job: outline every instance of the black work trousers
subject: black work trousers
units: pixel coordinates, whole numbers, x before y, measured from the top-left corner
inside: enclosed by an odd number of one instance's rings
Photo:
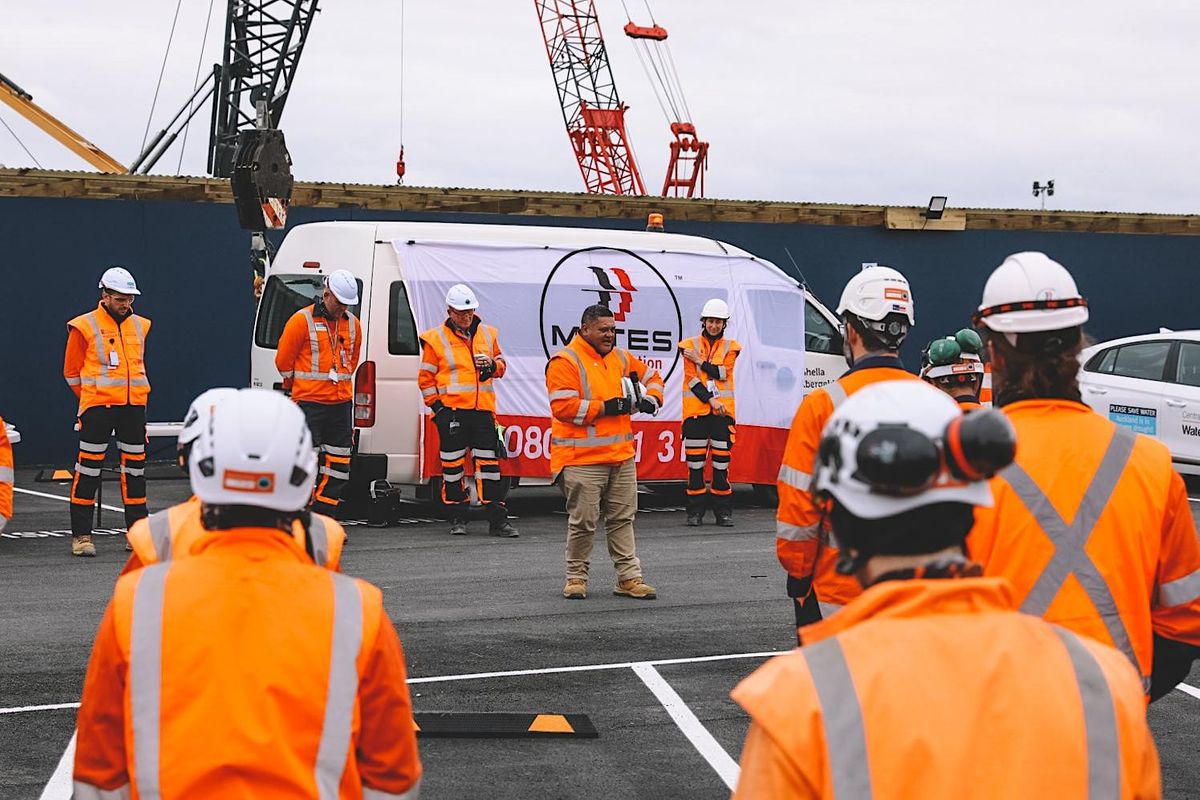
[[[689,514],[702,514],[711,506],[715,512],[726,513],[732,509],[732,490],[728,478],[728,472],[735,431],[734,419],[727,415],[708,414],[684,419],[682,425],[682,435],[688,471],[687,498],[687,510]],[[705,466],[711,455],[711,484],[705,481]]]
[[[144,406],[123,405],[119,406],[98,406],[87,409],[79,416],[80,434],[78,458],[71,490],[71,528],[73,536],[91,535],[94,509],[103,466],[111,436],[115,433],[120,455],[120,480],[126,526],[131,526],[134,522],[147,516],[145,468],[146,450],[146,410]]]
[[[442,468],[442,500],[447,505],[451,519],[465,519],[469,499],[465,484],[465,469],[467,450],[471,452],[477,496],[487,512],[490,523],[495,527],[507,519],[506,499],[508,483],[501,474],[498,449],[500,445],[494,415],[487,411],[462,409],[449,409],[435,418],[439,435],[439,452]]]
[[[349,481],[353,435],[353,401],[329,404],[298,400],[298,405],[305,415],[312,438],[314,448],[318,450],[319,470],[311,505],[313,510],[332,517],[336,513],[344,486]]]

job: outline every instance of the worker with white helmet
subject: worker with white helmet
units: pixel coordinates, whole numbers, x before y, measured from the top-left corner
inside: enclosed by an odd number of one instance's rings
[[[147,515],[145,474],[146,410],[150,389],[145,362],[145,342],[152,322],[132,312],[133,301],[140,293],[132,274],[122,267],[110,267],[99,279],[100,298],[97,309],[69,320],[63,371],[65,380],[78,399],[79,452],[71,492],[72,555],[88,557],[97,555],[92,538],[93,509],[110,438],[115,434],[120,454],[120,475],[126,527]]]
[[[822,529],[823,512],[811,493],[812,469],[824,426],[838,406],[857,391],[876,382],[919,379],[905,369],[897,353],[915,319],[912,291],[904,275],[889,267],[869,263],[846,284],[837,311],[842,320],[843,350],[850,370],[835,381],[808,393],[794,416],[777,481],[779,498],[776,545],[777,558],[788,573],[787,590],[793,601],[796,626],[820,619],[823,612],[830,613],[861,593],[857,583],[834,570],[838,555],[837,540]]]
[[[330,516],[336,515],[343,488],[349,479],[353,441],[353,406],[354,384],[362,343],[361,324],[350,308],[360,304],[358,282],[348,270],[339,269],[326,276],[323,289],[311,305],[300,309],[287,321],[279,341],[275,363],[283,379],[284,388],[304,413],[309,425],[314,446],[319,449],[321,464],[312,501],[313,509]]]
[[[1200,650],[1200,549],[1184,483],[1172,466],[1170,452],[1161,442],[1119,426],[1082,403],[1077,377],[1089,307],[1068,270],[1041,252],[1020,252],[1007,257],[988,279],[975,320],[985,335],[993,371],[994,400],[1015,426],[1020,444],[1015,463],[992,480],[995,507],[980,511],[968,545],[988,574],[1004,576],[1013,583],[1020,609],[1119,648],[1136,667],[1152,700],[1168,692],[1187,675]]]
[[[442,475],[441,500],[447,506],[451,535],[466,535],[469,500],[466,488],[467,451],[470,451],[477,496],[486,511],[490,535],[514,539],[520,534],[509,521],[505,502],[508,486],[500,466],[503,445],[496,424],[496,395],[494,381],[505,375],[506,363],[499,344],[497,328],[482,322],[478,314],[480,304],[474,291],[465,284],[454,284],[446,293],[447,317],[443,323],[420,334],[421,358],[418,381],[423,401],[430,410],[437,432]]]
[[[1009,582],[986,576],[963,553],[974,514],[993,503],[986,478],[1012,460],[1015,442],[1013,429],[1000,411],[982,410],[965,415],[948,396],[916,380],[871,384],[849,398],[830,416],[814,464],[812,487],[828,504],[832,530],[841,545],[839,571],[853,575],[865,591],[836,615],[800,631],[803,647],[768,661],[731,693],[753,719],[742,752],[735,799],[764,798],[1060,797],[1159,798],[1158,762],[1137,675],[1117,650],[1018,611]]]
[[[421,774],[402,649],[377,587],[314,565],[291,531],[308,504],[317,466],[306,418],[296,406],[269,389],[245,389],[216,403],[189,454],[189,475],[205,531],[186,558],[176,558],[121,576],[99,627],[83,688],[74,765],[74,797],[371,797],[416,798]]]
[[[712,298],[705,303],[700,314],[701,331],[699,336],[684,339],[677,345],[684,358],[682,435],[688,471],[687,497],[687,526],[699,526],[711,506],[717,526],[732,527],[732,491],[728,476],[735,431],[734,366],[742,347],[738,342],[725,336],[730,314],[728,305],[724,299]],[[711,454],[712,484],[705,483],[705,466]]]
[[[130,527],[126,535],[131,554],[122,570],[121,575],[151,564],[189,555],[193,545],[206,533],[201,520],[201,502],[194,494],[186,501],[154,513]],[[336,570],[340,568],[340,558],[346,537],[344,527],[326,515],[305,511],[293,525],[293,536],[317,565]],[[189,461],[191,450],[202,431],[210,422],[213,411],[218,404],[237,395],[239,390],[220,386],[201,393],[190,405],[177,441],[177,463],[185,475],[189,474]]]
[[[948,394],[958,402],[964,411],[982,407],[980,397],[985,370],[980,354],[984,345],[977,331],[967,328],[959,331],[954,335],[934,340],[928,344],[922,354],[920,377]]]

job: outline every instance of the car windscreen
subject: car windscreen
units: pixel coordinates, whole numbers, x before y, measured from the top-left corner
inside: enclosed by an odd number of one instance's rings
[[[271,275],[264,288],[255,330],[255,344],[261,348],[276,349],[287,321],[298,311],[312,304],[322,291],[325,277],[318,275]],[[351,313],[359,317],[360,305],[350,306]],[[362,282],[357,280],[360,300],[363,295]]]

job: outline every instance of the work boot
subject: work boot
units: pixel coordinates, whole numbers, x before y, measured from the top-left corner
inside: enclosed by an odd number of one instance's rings
[[[716,524],[721,527],[733,527],[732,512],[729,510],[715,510]]]
[[[691,527],[696,527],[701,526],[703,518],[703,513],[688,512],[687,515],[686,526]]]
[[[586,589],[587,585],[585,580],[578,578],[568,578],[563,590],[563,597],[567,599],[586,599]]]
[[[449,531],[450,535],[467,535],[467,529],[466,520],[461,518],[456,518],[451,521],[451,525]]]
[[[651,586],[645,583],[641,576],[625,580],[619,581],[613,591],[614,595],[626,596],[638,599],[656,599],[657,595],[656,590]]]
[[[79,557],[96,557],[96,549],[92,541],[92,537],[89,533],[84,535],[72,536],[72,555]]]
[[[519,537],[519,532],[511,523],[506,520],[498,524],[489,525],[489,534],[493,536],[504,538],[515,538]]]

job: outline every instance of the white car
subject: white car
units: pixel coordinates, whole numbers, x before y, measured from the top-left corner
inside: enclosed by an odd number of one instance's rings
[[[1200,330],[1176,331],[1162,329],[1159,333],[1128,337],[1097,344],[1087,348],[1081,354],[1080,384],[1083,400],[1096,411],[1123,427],[1158,438],[1168,446],[1177,469],[1182,473],[1200,475]]]

